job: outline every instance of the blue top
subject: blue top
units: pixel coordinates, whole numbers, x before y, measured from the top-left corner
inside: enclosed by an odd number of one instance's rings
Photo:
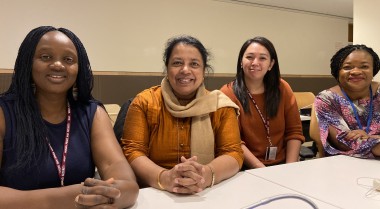
[[[16,154],[14,148],[12,148],[12,141],[16,134],[16,118],[13,107],[14,100],[9,98],[0,97],[0,105],[4,113],[6,126],[6,130],[4,140],[2,163],[0,170],[0,185],[21,190],[30,190],[57,187],[61,186],[60,180],[55,162],[50,152],[45,156],[38,159],[38,165],[29,169],[17,170],[11,173],[7,169],[15,163]],[[97,105],[95,102],[90,102],[90,104],[85,106],[80,106],[77,104],[70,104],[71,108],[71,122],[70,139],[68,147],[68,152],[66,162],[66,172],[64,185],[68,185],[81,183],[88,177],[94,177],[95,166],[92,157],[90,137],[92,124]],[[52,124],[46,121],[45,122],[48,132],[48,138],[61,164],[66,128],[66,120],[58,124]]]

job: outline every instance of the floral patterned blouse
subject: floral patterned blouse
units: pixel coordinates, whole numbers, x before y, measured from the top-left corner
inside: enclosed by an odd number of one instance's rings
[[[327,155],[334,155],[341,154],[364,158],[375,158],[371,152],[371,148],[378,143],[380,143],[380,139],[373,138],[369,137],[368,140],[362,140],[359,138],[355,140],[350,140],[348,141],[344,140],[345,137],[350,130],[355,130],[360,129],[349,101],[343,96],[329,90],[324,90],[317,95],[315,102],[315,108],[319,124],[321,140]],[[368,135],[380,135],[380,85],[373,97],[373,107],[372,120],[370,124]],[[353,103],[357,111],[363,130],[366,130],[367,126],[367,120],[369,116],[370,98],[354,100]],[[337,139],[352,149],[349,151],[340,151],[331,146],[327,140],[329,125],[337,130]]]

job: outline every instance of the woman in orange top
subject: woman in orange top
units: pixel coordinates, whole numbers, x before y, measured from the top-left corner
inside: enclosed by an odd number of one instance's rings
[[[235,102],[240,108],[239,122],[242,141],[246,142],[242,146],[244,153],[244,165],[248,168],[256,168],[283,163],[297,162],[301,144],[304,140],[301,122],[295,98],[289,84],[280,78],[279,64],[276,52],[272,43],[267,39],[263,37],[256,37],[246,41],[241,48],[237,63],[237,72],[235,81],[223,86],[221,90]]]
[[[210,92],[206,90],[203,83],[206,70],[212,69],[208,64],[208,53],[204,46],[195,38],[188,36],[180,36],[169,40],[166,47],[163,58],[166,69],[166,76],[162,81],[161,86],[154,86],[138,94],[132,103],[127,113],[122,140],[123,150],[135,173],[141,185],[146,185],[176,193],[189,194],[198,192],[236,174],[242,166],[243,156],[237,118],[237,106],[231,100],[218,90]]]

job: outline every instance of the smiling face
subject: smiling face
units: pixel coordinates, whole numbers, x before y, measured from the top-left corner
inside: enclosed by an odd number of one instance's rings
[[[169,58],[167,69],[167,77],[172,88],[174,93],[178,99],[190,99],[194,98],[197,91],[199,87],[203,82],[205,69],[203,61],[200,53],[198,49],[193,46],[180,43],[175,46]]]
[[[73,86],[76,81],[78,70],[78,60],[77,51],[72,41],[64,34],[58,31],[51,31],[42,36],[38,44],[33,58],[32,77],[36,87],[36,96],[44,94],[62,94],[66,95],[67,91]]]
[[[245,51],[241,61],[241,65],[243,69],[246,82],[255,81],[262,81],[266,73],[271,70],[272,66],[273,68],[274,61],[271,60],[270,54],[268,50],[263,46],[255,42],[254,42],[247,47],[246,51]]]
[[[367,51],[363,50],[355,50],[348,55],[343,62],[340,70],[339,71],[339,77],[338,77],[340,85],[347,93],[354,92],[367,91],[372,82],[373,76],[373,59],[371,55]]]

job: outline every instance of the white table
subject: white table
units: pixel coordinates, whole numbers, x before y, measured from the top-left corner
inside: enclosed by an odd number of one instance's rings
[[[245,208],[262,199],[270,197],[275,195],[292,193],[293,194],[300,194],[284,187],[273,183],[245,172],[241,172],[233,177],[215,186],[197,194],[191,195],[178,195],[152,188],[141,189],[136,204],[131,208],[138,209],[164,209],[168,208],[172,209],[195,209],[199,208],[206,209],[238,209]],[[281,208],[302,209],[312,208],[306,203],[297,199],[282,199],[259,207],[258,209],[277,209]],[[313,198],[309,198],[314,202],[322,209],[335,209],[338,208]]]
[[[369,189],[359,185],[357,181],[361,184],[372,185],[372,178],[380,178],[380,161],[376,160],[360,159],[341,155],[339,156],[328,157],[288,164],[281,165],[260,169],[253,169],[246,172],[294,191],[335,206],[346,209],[380,209],[380,192],[374,192],[371,197],[366,197],[366,194]],[[362,178],[364,177],[370,177],[370,178]]]

